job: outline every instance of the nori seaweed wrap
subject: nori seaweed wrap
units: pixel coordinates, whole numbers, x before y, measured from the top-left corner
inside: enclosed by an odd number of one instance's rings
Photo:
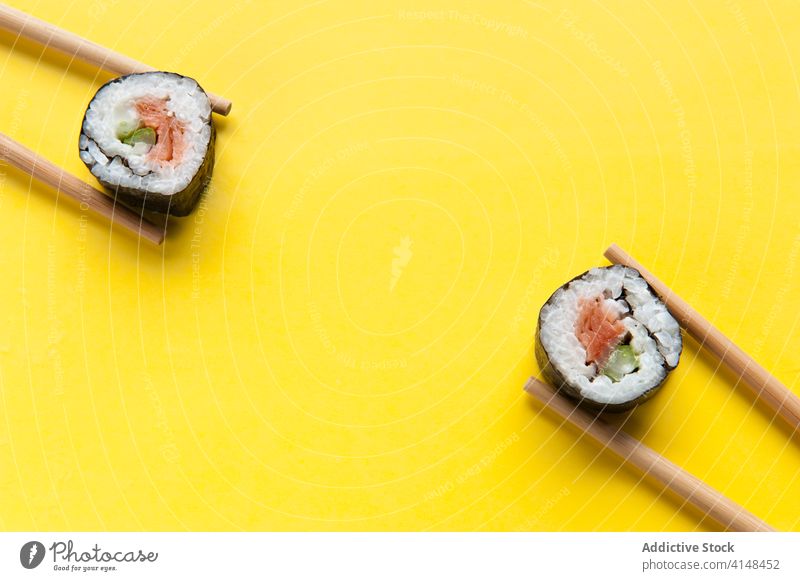
[[[147,72],[122,76],[107,83],[98,90],[88,107],[83,120],[79,142],[80,157],[99,182],[122,203],[136,209],[180,216],[187,216],[196,204],[213,171],[215,134],[209,98],[197,82],[191,78],[168,72]]]
[[[540,311],[536,336],[535,354],[544,376],[554,386],[586,407],[608,411],[625,411],[646,400],[655,393],[678,363],[683,348],[679,324],[653,290],[635,269],[619,265],[589,270],[560,287],[547,301]]]

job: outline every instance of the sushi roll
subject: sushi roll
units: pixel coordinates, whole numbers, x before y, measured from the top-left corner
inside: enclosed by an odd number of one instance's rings
[[[679,324],[638,271],[620,264],[590,270],[569,281],[552,294],[540,311],[536,336],[536,357],[546,379],[559,389],[585,406],[608,411],[621,411],[632,408],[652,396],[678,364],[682,348],[682,341]]]
[[[215,133],[208,96],[196,81],[188,77],[166,72],[147,72],[122,76],[107,83],[99,89],[90,103],[84,117],[79,140],[79,156],[97,180],[121,202],[136,209],[181,216],[188,215],[194,207],[213,170]]]

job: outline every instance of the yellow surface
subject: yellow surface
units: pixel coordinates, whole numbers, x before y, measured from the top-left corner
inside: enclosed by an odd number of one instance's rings
[[[800,74],[799,6],[792,2],[438,2],[268,2],[186,2],[14,1],[13,5],[150,64],[190,75],[235,103],[230,118],[219,119],[214,189],[193,216],[171,222],[167,244],[156,249],[90,215],[5,166],[0,181],[0,529],[249,530],[713,530],[714,526],[542,410],[521,392],[526,378],[538,372],[531,353],[538,307],[559,284],[603,260],[602,250],[614,240],[629,250],[799,394],[800,230]],[[631,417],[631,432],[782,530],[800,530],[800,445],[689,340],[681,364],[663,392]],[[2,32],[0,39],[0,129],[86,180],[92,180],[76,154],[83,109],[108,75]]]

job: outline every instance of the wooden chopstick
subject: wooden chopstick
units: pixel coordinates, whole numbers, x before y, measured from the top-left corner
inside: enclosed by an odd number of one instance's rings
[[[157,70],[156,69],[62,29],[28,14],[0,3],[0,27],[18,35],[56,49],[106,70],[120,75]],[[224,116],[228,115],[232,106],[231,101],[208,92],[214,112]]]
[[[662,299],[684,329],[702,345],[715,355],[738,377],[752,390],[757,398],[763,401],[792,427],[794,434],[800,434],[800,398],[792,392],[751,357],[735,344],[632,257],[614,243],[603,254],[609,261],[631,267],[639,271]]]
[[[564,397],[555,393],[547,386],[535,378],[531,378],[525,386],[525,390],[547,407],[588,435],[603,446],[643,472],[659,482],[718,523],[727,530],[743,532],[775,531],[775,529],[696,477],[676,465],[625,432],[609,424],[600,418],[586,413]]]
[[[62,192],[88,208],[136,234],[156,244],[161,244],[164,239],[164,229],[148,221],[130,209],[115,203],[113,199],[74,176],[67,173],[51,162],[33,152],[4,134],[0,133],[0,158],[42,182]]]

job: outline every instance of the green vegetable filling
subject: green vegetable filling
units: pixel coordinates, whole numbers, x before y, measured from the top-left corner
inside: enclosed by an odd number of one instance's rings
[[[156,134],[155,130],[149,127],[143,127],[139,128],[130,126],[130,124],[123,122],[117,127],[117,136],[120,141],[126,144],[134,146],[139,143],[143,143],[151,146],[156,143]]]
[[[619,345],[611,354],[601,373],[607,376],[614,382],[619,382],[625,375],[634,371],[638,368],[638,359],[631,345]]]
[[[118,124],[117,128],[116,133],[117,138],[121,141],[129,136],[139,127],[138,124],[125,121],[123,121]]]

